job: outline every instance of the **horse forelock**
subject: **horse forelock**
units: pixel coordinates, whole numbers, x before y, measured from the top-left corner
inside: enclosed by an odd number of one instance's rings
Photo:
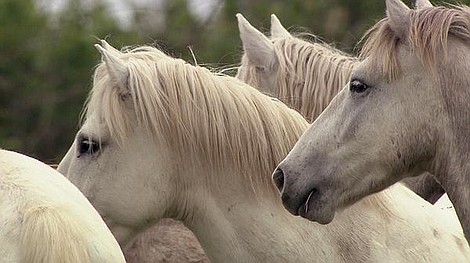
[[[176,59],[166,56],[162,57],[159,50],[142,47],[122,53],[122,59],[127,62],[130,74],[128,86],[130,95],[124,98],[116,92],[103,64],[99,65],[95,71],[92,90],[86,105],[85,118],[104,122],[111,135],[121,142],[126,140],[136,121],[153,137],[164,143],[185,162],[189,152],[192,157],[192,161],[219,172],[228,170],[227,164],[235,164],[232,168],[244,175],[254,184],[260,183],[270,189],[275,190],[270,180],[270,174],[277,164],[289,151],[308,125],[300,115],[280,102],[262,94],[246,84],[231,77],[214,74],[205,68],[191,65],[180,59]],[[132,105],[133,111],[129,112],[129,105]],[[153,52],[159,53],[154,57]],[[210,180],[216,181],[217,177]],[[253,185],[253,189],[259,188]]]
[[[447,7],[441,6],[415,10],[411,10],[409,14],[409,21],[408,30],[405,40],[396,35],[390,26],[388,18],[384,18],[374,25],[371,29],[367,31],[363,38],[365,41],[360,55],[361,59],[368,58],[373,60],[373,65],[381,65],[379,69],[383,75],[387,77],[389,81],[396,79],[401,73],[397,58],[398,49],[401,43],[409,46],[410,50],[418,56],[424,66],[433,72],[437,72],[437,64],[439,56],[443,56],[447,58],[447,47],[449,34],[468,42],[470,39],[470,9],[466,6],[460,6],[450,5]]]
[[[92,122],[92,127],[100,127],[100,123],[104,122],[112,137],[116,139],[118,143],[122,145],[127,138],[131,127],[131,118],[125,109],[129,106],[129,100],[131,100],[137,114],[142,110],[142,103],[138,104],[136,98],[141,97],[145,100],[142,94],[137,94],[140,90],[133,89],[130,84],[128,94],[121,94],[115,83],[112,82],[104,62],[101,62],[95,69],[93,76],[93,86],[86,100],[80,119],[81,126],[86,122]],[[147,46],[143,47],[138,47],[134,49],[126,49],[121,53],[120,58],[126,61],[130,72],[129,83],[134,80],[136,68],[140,66],[142,61],[148,60],[155,61],[168,58],[169,57],[162,52],[154,47]],[[141,71],[137,70],[143,79],[151,77],[152,71],[149,64]]]

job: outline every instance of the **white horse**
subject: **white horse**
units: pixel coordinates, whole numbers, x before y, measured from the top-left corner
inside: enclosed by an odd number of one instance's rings
[[[27,263],[49,263],[54,262],[73,263],[110,262],[108,263],[125,262],[124,257],[117,242],[97,212],[79,190],[62,175],[50,167],[32,158],[10,151],[0,150],[0,262],[5,263],[14,263],[18,262]]]
[[[470,253],[457,220],[453,220],[399,184],[386,192],[374,195],[341,214],[336,222],[327,226],[321,226],[291,215],[282,207],[269,175],[277,162],[281,160],[309,125],[299,114],[278,101],[231,77],[214,75],[205,68],[192,66],[179,59],[173,59],[152,47],[142,47],[124,52],[117,51],[104,42],[98,47],[104,60],[95,70],[93,87],[86,106],[85,120],[68,152],[59,165],[59,169],[86,194],[100,213],[122,246],[128,244],[136,234],[146,229],[162,218],[169,217],[180,220],[194,232],[212,262],[384,262],[419,262],[470,261]]]
[[[236,77],[262,91],[278,98],[289,106],[300,112],[309,122],[313,122],[327,106],[340,90],[349,80],[353,68],[359,64],[359,59],[348,55],[324,43],[317,41],[313,43],[291,35],[284,27],[275,15],[271,15],[271,40],[251,25],[241,14],[237,14],[238,24],[244,51],[239,69]],[[433,204],[446,192],[430,173],[425,173],[421,176],[403,179],[406,186],[426,200]]]
[[[441,183],[454,205],[467,238],[470,239],[470,170],[469,161],[470,108],[468,103],[470,99],[470,8],[465,6],[434,7],[426,0],[416,1],[419,8],[412,10],[399,0],[386,0],[387,17],[375,25],[368,33],[368,37],[361,54],[366,58],[352,73],[350,84],[343,89],[300,140],[288,156],[279,166],[274,175],[283,193],[285,206],[296,215],[302,206],[302,215],[311,220],[327,223],[333,219],[336,210],[349,205],[369,194],[377,192],[406,177],[415,176],[425,171],[431,172]]]

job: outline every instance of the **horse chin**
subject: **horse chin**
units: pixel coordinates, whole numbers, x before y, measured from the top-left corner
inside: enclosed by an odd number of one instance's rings
[[[310,221],[313,221],[324,225],[332,222],[334,218],[335,214],[335,210],[331,202],[327,202],[327,198],[322,197],[313,199],[309,198],[307,200],[299,209],[298,214],[302,217]]]

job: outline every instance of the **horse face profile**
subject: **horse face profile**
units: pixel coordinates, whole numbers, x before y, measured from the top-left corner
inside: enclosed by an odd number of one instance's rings
[[[156,218],[160,218],[166,213],[174,193],[172,181],[173,175],[177,170],[172,159],[171,151],[147,134],[142,124],[137,123],[129,91],[122,89],[122,85],[126,85],[129,73],[125,62],[116,56],[116,50],[106,44],[99,48],[102,53],[104,62],[97,70],[95,76],[96,88],[93,93],[101,98],[89,102],[86,119],[76,136],[75,140],[66,155],[61,162],[58,169],[86,195],[98,210],[120,243],[125,244],[141,229],[154,223]],[[106,108],[104,100],[114,98],[120,105],[108,104]],[[105,123],[105,118],[112,118],[115,123]],[[109,125],[113,126],[113,131],[120,134],[111,134]],[[139,175],[139,180],[135,180],[135,175]]]
[[[454,203],[465,232],[469,237],[468,203],[470,199],[467,188],[470,184],[466,157],[470,150],[465,142],[470,128],[467,102],[470,97],[468,90],[470,80],[467,73],[470,67],[468,62],[470,31],[470,9],[464,6],[434,7],[427,1],[418,1],[418,9],[412,10],[398,0],[386,0],[387,16],[370,30],[362,52],[363,61],[354,69],[349,82],[302,137],[273,175],[282,183],[283,202],[291,212],[322,223],[331,223],[336,211],[352,204],[367,195],[380,191],[403,178],[415,176],[427,170],[436,176]]]

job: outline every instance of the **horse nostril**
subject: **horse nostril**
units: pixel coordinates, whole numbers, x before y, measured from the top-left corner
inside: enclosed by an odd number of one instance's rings
[[[282,192],[284,185],[284,175],[283,171],[279,168],[277,168],[274,172],[272,176],[272,179],[274,182],[280,193],[281,192]]]

